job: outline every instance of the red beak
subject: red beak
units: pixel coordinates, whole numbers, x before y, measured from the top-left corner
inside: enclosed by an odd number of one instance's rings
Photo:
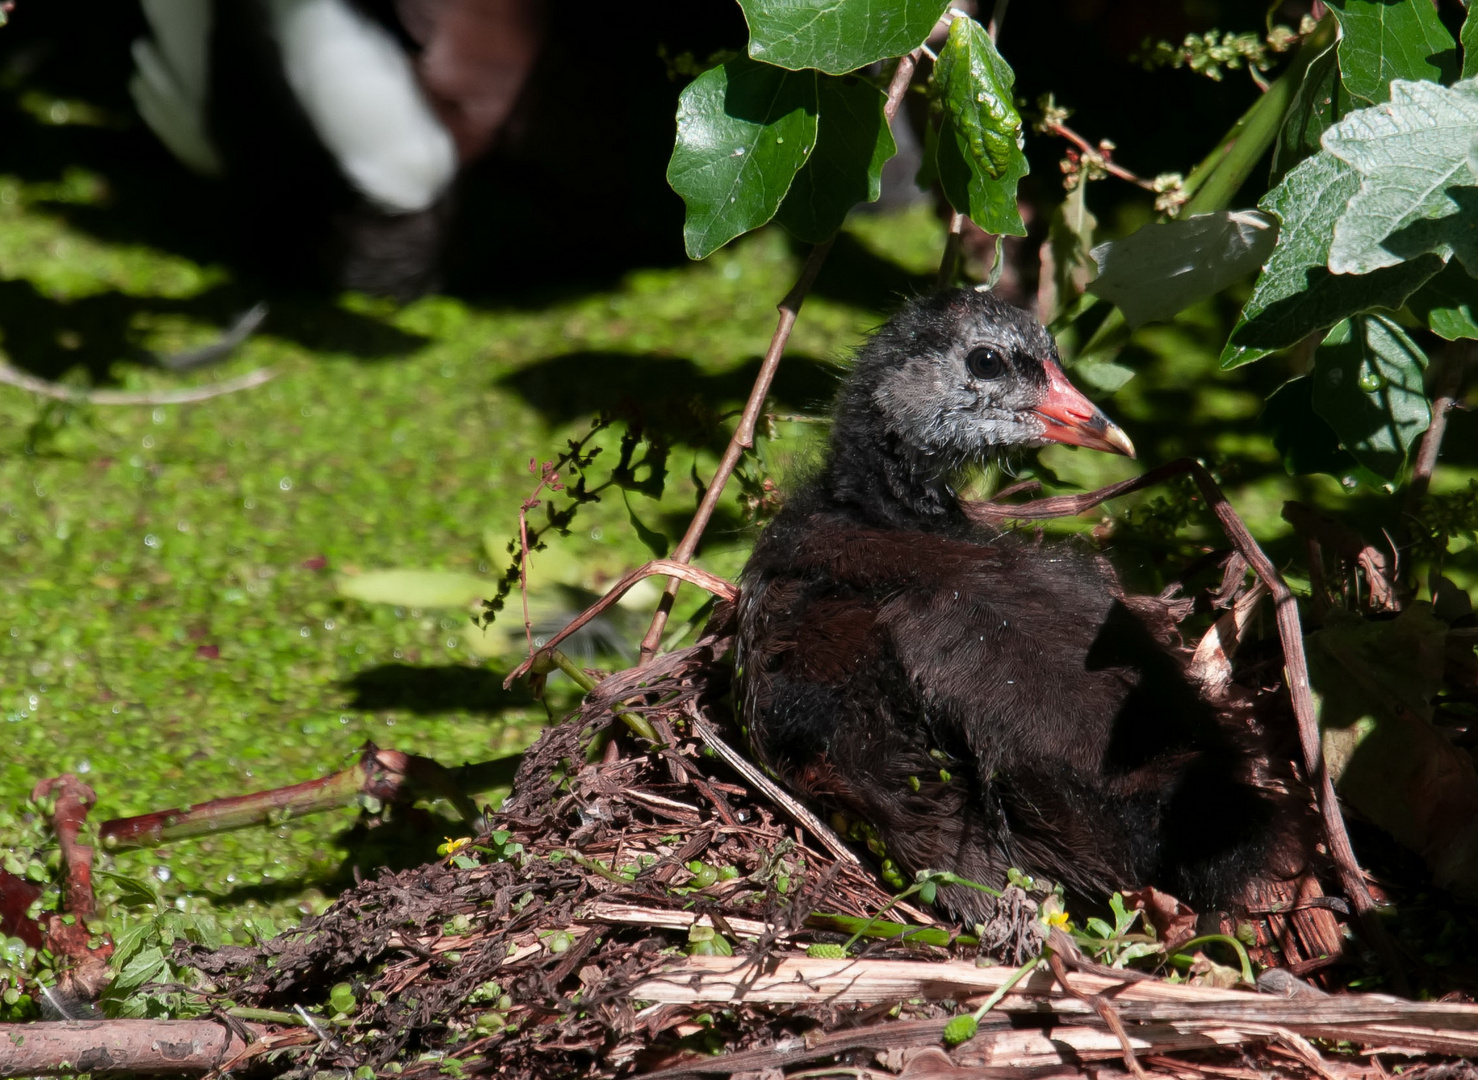
[[[1135,450],[1128,436],[1068,381],[1060,366],[1048,362],[1049,385],[1045,396],[1033,411],[1044,423],[1043,438],[1054,442],[1122,454],[1134,458]]]

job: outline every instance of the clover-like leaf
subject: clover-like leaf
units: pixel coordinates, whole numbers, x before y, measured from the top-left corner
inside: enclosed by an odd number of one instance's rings
[[[1451,81],[1458,69],[1455,43],[1439,19],[1434,6],[1417,0],[1329,0],[1329,5],[1340,25],[1339,61],[1344,83],[1358,105],[1374,105],[1388,100],[1387,88],[1393,79]]]
[[[739,0],[750,30],[749,54],[753,59],[791,70],[813,68],[834,75],[845,74],[881,59],[909,53],[925,41],[944,10],[947,0]]]
[[[810,156],[817,137],[816,77],[813,72],[795,73],[741,57],[703,73],[684,90],[679,99],[677,140],[666,177],[686,205],[684,236],[688,256],[700,260],[738,236],[771,220],[798,172]]]
[[[1332,233],[1343,210],[1359,189],[1359,176],[1348,165],[1324,151],[1299,163],[1258,205],[1280,221],[1279,239],[1264,267],[1222,354],[1221,365],[1229,369],[1253,361],[1371,307],[1399,308],[1411,293],[1441,268],[1441,259],[1429,255],[1364,275],[1332,274],[1327,267]]]
[[[1381,477],[1394,478],[1399,474],[1411,446],[1430,425],[1431,414],[1422,379],[1427,357],[1392,319],[1366,313],[1341,322],[1330,331],[1315,354],[1311,400],[1315,411],[1330,424],[1342,445],[1358,462]]]
[[[1195,301],[1214,294],[1261,266],[1273,249],[1278,234],[1275,220],[1257,211],[1223,211],[1174,221],[1148,224],[1122,240],[1101,245],[1091,250],[1100,274],[1086,289],[1120,307],[1131,328],[1153,320],[1170,318]]]
[[[804,167],[798,172],[775,218],[795,236],[810,243],[819,243],[834,234],[856,203],[874,201],[880,196],[883,165],[897,150],[883,110],[886,96],[866,81],[856,77],[820,75],[816,79],[818,108],[816,145]]]
[[[1470,157],[1478,127],[1478,78],[1447,87],[1427,82],[1392,82],[1390,103],[1353,112],[1324,133],[1323,148],[1352,168],[1360,177],[1359,189],[1339,216],[1329,254],[1329,267],[1332,272],[1363,274],[1398,263],[1419,253],[1410,235],[1393,245],[1382,243],[1395,232],[1416,228],[1426,248],[1445,254],[1455,250],[1438,229],[1421,228],[1427,220],[1454,216],[1461,207],[1451,190],[1478,185]],[[1478,257],[1468,267],[1478,270]]]

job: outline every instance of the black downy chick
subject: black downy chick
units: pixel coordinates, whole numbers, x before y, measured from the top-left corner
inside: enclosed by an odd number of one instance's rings
[[[1012,866],[1099,900],[1115,890],[1154,884],[1202,910],[1234,905],[1244,884],[1276,860],[1275,798],[1250,781],[1250,762],[1167,648],[1175,626],[1163,602],[1125,595],[1111,567],[1078,544],[987,532],[968,521],[949,483],[959,467],[1011,451],[1059,442],[1132,455],[1129,439],[1066,380],[1051,336],[1034,319],[986,292],[964,288],[928,296],[907,305],[865,345],[839,395],[827,462],[763,533],[742,576],[737,654],[739,708],[756,755],[796,790],[869,821],[904,870],[947,870],[998,888]],[[993,901],[976,889],[940,889],[939,901],[956,916],[975,922],[989,916]]]

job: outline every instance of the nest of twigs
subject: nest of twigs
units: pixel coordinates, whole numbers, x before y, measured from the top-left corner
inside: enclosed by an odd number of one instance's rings
[[[359,884],[325,914],[262,946],[189,956],[234,1004],[284,1010],[307,1004],[336,1020],[258,1037],[229,1069],[308,1078],[330,1068],[360,1077],[489,1074],[512,1078],[836,1075],[926,1077],[1045,1076],[1156,1072],[1180,1077],[1375,1076],[1399,1060],[1413,1076],[1436,1066],[1433,1056],[1478,1054],[1478,1006],[1411,1003],[1375,996],[1275,995],[1179,984],[1082,962],[1058,932],[1059,958],[1002,993],[1014,970],[975,963],[991,943],[901,903],[851,850],[797,822],[794,804],[762,792],[764,778],[726,763],[724,634],[712,631],[698,646],[663,658],[659,670],[611,677],[577,714],[547,731],[526,755],[512,795],[484,835],[443,861]],[[946,1043],[946,1023],[994,995],[999,1001],[966,1042]],[[629,734],[610,705],[639,714],[659,737],[656,747]],[[860,928],[867,935],[843,957],[838,947]]]

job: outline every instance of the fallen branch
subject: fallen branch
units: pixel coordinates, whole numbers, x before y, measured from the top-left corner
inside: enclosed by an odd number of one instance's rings
[[[388,803],[409,804],[419,797],[447,799],[469,824],[476,820],[479,811],[464,791],[455,772],[428,758],[366,744],[355,764],[331,775],[280,788],[203,802],[184,807],[106,821],[98,827],[99,841],[108,849],[141,846],[154,846],[187,838],[288,819],[356,803],[361,796],[370,796]]]
[[[71,1021],[0,1024],[0,1078],[39,1076],[70,1076],[83,1073],[126,1073],[142,1075],[190,1073],[205,1073],[218,1068],[246,1051],[249,1044],[223,1022],[215,1020],[121,1020]],[[259,1025],[241,1025],[252,1037],[263,1037],[270,1030]]]

